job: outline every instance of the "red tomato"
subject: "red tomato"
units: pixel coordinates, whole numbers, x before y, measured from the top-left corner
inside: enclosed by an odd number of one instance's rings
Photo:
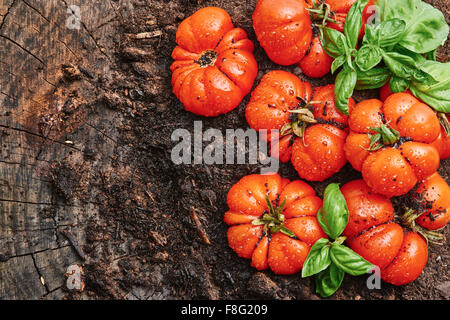
[[[257,130],[281,130],[284,125],[290,122],[291,113],[289,111],[296,108],[301,100],[310,101],[312,92],[311,86],[308,82],[304,82],[294,75],[288,72],[279,70],[275,70],[264,75],[259,84],[254,90],[245,111],[247,121],[251,128]],[[279,147],[279,159],[284,162],[288,162],[291,156],[292,145],[294,138],[290,135],[280,138],[279,134],[274,136],[268,136],[268,140],[273,142],[272,149]]]
[[[419,225],[430,230],[436,230],[445,227],[450,220],[450,189],[446,181],[436,172],[423,181],[422,182],[419,187],[410,198],[411,208],[417,213],[424,212],[415,220]]]
[[[348,160],[356,170],[361,171],[365,181],[374,191],[389,197],[403,195],[413,188],[417,182],[431,175],[437,170],[440,161],[438,151],[429,144],[436,139],[440,131],[440,125],[436,115],[428,106],[420,102],[411,95],[404,93],[397,93],[389,97],[384,104],[380,100],[373,99],[360,102],[354,109],[349,118],[349,126],[351,131],[346,141],[344,149]],[[372,129],[381,127],[393,129],[397,131],[400,137],[388,145],[379,145],[379,150],[369,150],[371,144],[369,135],[376,134]]]
[[[427,262],[428,250],[426,242],[419,234],[411,232],[404,232],[401,226],[394,222],[394,210],[392,204],[388,198],[373,193],[363,180],[357,180],[348,183],[341,188],[342,193],[346,201],[349,212],[349,222],[343,234],[347,237],[347,242],[350,248],[367,260],[380,268],[382,280],[395,285],[401,285],[411,282],[420,276]]]
[[[315,36],[312,40],[309,51],[301,61],[298,64],[304,74],[309,77],[314,78],[319,78],[324,76],[330,71],[333,60],[324,50],[321,43],[319,36]]]
[[[173,50],[172,57],[175,61],[171,66],[173,91],[177,97],[184,105],[185,109],[196,114],[210,117],[226,113],[234,109],[250,91],[257,74],[257,64],[253,54],[254,46],[243,29],[235,28],[228,13],[222,9],[214,7],[207,7],[199,10],[182,22],[177,30],[176,39],[178,46]]]
[[[327,237],[321,228],[316,218],[317,212],[322,205],[322,200],[316,196],[314,190],[303,181],[291,181],[282,178],[277,174],[272,175],[250,175],[243,178],[230,189],[226,200],[230,211],[225,212],[224,220],[230,227],[228,231],[228,244],[242,258],[251,259],[251,265],[259,270],[271,269],[275,274],[293,274],[301,270],[311,247],[318,239]],[[267,198],[274,210],[284,203],[281,218],[271,214],[267,204]],[[275,226],[270,227],[263,219],[267,214],[277,219]],[[287,235],[280,230],[281,226],[293,233],[293,237]],[[262,221],[262,225],[254,225],[255,221]]]
[[[442,160],[446,159],[450,157],[450,139],[445,130],[441,125],[441,131],[438,136],[437,139],[432,142],[431,145],[436,148],[439,153],[441,160]]]
[[[404,236],[400,250],[395,258],[385,269],[381,271],[381,277],[384,281],[398,286],[406,284],[411,282],[418,278],[422,272],[427,262],[428,256],[428,248],[426,242],[421,235],[413,232],[407,232]]]
[[[258,0],[253,16],[253,26],[258,40],[270,59],[276,63],[282,65],[291,65],[298,62],[304,57],[308,50],[312,37],[312,31],[311,22],[308,11],[305,8],[305,4],[303,0]]]
[[[303,82],[296,76],[284,71],[271,71],[262,78],[261,82],[254,90],[246,110],[246,118],[251,128],[257,130],[269,129],[281,130],[287,126],[292,128],[286,133],[272,134],[268,140],[272,142],[271,149],[278,152],[280,160],[284,162],[291,160],[301,178],[311,181],[322,181],[339,171],[346,163],[345,154],[343,148],[345,142],[348,117],[340,113],[335,106],[333,85],[319,87],[314,90],[314,102],[307,107],[311,97],[311,87],[309,83]],[[295,109],[309,113],[309,120],[299,120],[295,113],[291,113]],[[292,129],[293,123],[304,126],[305,130],[299,138],[295,138],[299,133]],[[351,111],[355,104],[352,98],[349,98],[349,107]]]

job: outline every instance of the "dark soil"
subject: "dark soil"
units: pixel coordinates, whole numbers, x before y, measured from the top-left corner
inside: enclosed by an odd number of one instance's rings
[[[259,66],[257,83],[266,72],[276,69],[287,70],[305,78],[296,67],[281,67],[269,61],[261,47],[257,43],[252,26],[251,17],[256,1],[231,0],[227,1],[178,0],[174,1],[139,0],[131,1],[133,9],[125,7],[120,11],[125,21],[117,31],[116,46],[116,68],[112,79],[101,79],[108,92],[104,94],[102,107],[113,109],[124,118],[117,149],[113,153],[113,167],[106,172],[90,171],[89,165],[81,170],[69,162],[55,165],[52,177],[57,191],[68,202],[74,197],[100,206],[101,219],[89,218],[86,227],[86,244],[82,248],[87,257],[84,270],[86,286],[84,293],[68,293],[68,298],[193,299],[318,299],[314,292],[314,282],[310,279],[302,279],[299,274],[291,276],[278,276],[269,271],[261,273],[250,267],[249,261],[240,258],[228,247],[226,237],[227,227],[222,221],[226,206],[226,195],[231,186],[245,175],[259,172],[259,165],[174,165],[169,154],[176,143],[170,140],[173,129],[184,128],[192,132],[194,120],[203,120],[203,129],[216,128],[224,132],[228,128],[249,128],[243,115],[249,96],[231,113],[215,118],[201,118],[185,111],[182,105],[171,92],[171,52],[175,45],[175,33],[180,22],[201,7],[218,5],[229,12],[235,25],[244,28],[256,45],[255,55]],[[366,277],[346,277],[341,288],[331,299],[448,299],[450,275],[448,267],[450,252],[448,247],[431,244],[428,265],[417,281],[399,288],[383,283],[381,290],[369,290],[366,286]],[[329,182],[345,183],[361,177],[348,163],[341,172],[322,183],[311,183],[320,196]],[[137,40],[128,35],[161,30],[163,35],[149,39]],[[299,179],[291,164],[283,164],[279,174],[292,179]],[[86,149],[84,162],[91,165],[96,161],[95,145]],[[450,160],[441,163],[440,172],[448,182],[450,174]],[[449,17],[449,6],[447,0],[431,1]],[[376,96],[376,92],[359,92],[354,96],[357,101]],[[333,79],[329,77],[312,81],[314,86],[332,83]],[[448,45],[439,51],[440,61],[448,61]],[[206,235],[198,232],[195,216],[203,227]],[[209,245],[205,243],[206,237],[211,241]]]

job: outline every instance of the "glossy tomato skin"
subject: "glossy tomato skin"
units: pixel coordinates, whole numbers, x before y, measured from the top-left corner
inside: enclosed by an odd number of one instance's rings
[[[214,7],[207,7],[199,10],[182,22],[177,29],[176,38],[178,46],[172,51],[172,58],[175,60],[171,66],[173,92],[184,105],[186,110],[199,115],[211,117],[226,113],[237,107],[245,95],[250,92],[257,73],[257,64],[253,54],[254,46],[243,29],[235,28],[228,13],[222,9]]]
[[[349,214],[349,221],[343,233],[343,235],[350,239],[375,226],[390,222],[394,220],[394,209],[391,202],[386,197],[373,193],[372,191],[363,180],[354,180],[344,185],[341,189],[341,191],[347,203]]]
[[[390,89],[389,84],[389,80],[386,84],[381,87],[380,86],[379,92],[379,96],[381,101],[384,102],[387,98],[393,94],[394,94]],[[408,89],[404,92],[412,95],[412,92]]]
[[[335,103],[334,84],[321,87],[316,87],[313,92],[313,99],[315,103],[311,104],[314,117],[318,123],[310,126],[306,130],[303,138],[297,138],[293,144],[291,160],[300,177],[309,181],[323,181],[339,171],[347,162],[343,148],[347,134],[348,117],[340,112],[337,108]],[[350,111],[352,111],[355,105],[353,98],[349,98],[348,105]]]
[[[305,56],[297,65],[302,69],[303,74],[311,78],[319,78],[324,76],[330,71],[333,60],[324,50],[321,43],[319,36],[314,36],[311,42],[309,50]]]
[[[422,236],[417,233],[412,232],[408,232],[404,235],[402,245],[397,255],[390,265],[389,265],[381,271],[381,277],[384,281],[398,286],[406,284],[411,282],[418,278],[422,272],[427,262],[428,256],[428,248],[426,242]]]
[[[450,189],[446,181],[436,172],[423,181],[421,183],[419,187],[411,197],[416,200],[419,205],[412,208],[420,212],[423,211],[425,212],[415,220],[422,227],[431,230],[437,230],[446,226],[450,220]]]
[[[305,55],[309,47],[312,37],[312,29],[311,22],[308,11],[305,8],[304,0],[258,0],[253,16],[253,26],[258,40],[261,45],[270,59],[274,62],[281,65],[291,65],[300,61]]]
[[[277,174],[270,175],[251,175],[244,177],[231,188],[227,197],[227,203],[230,209],[225,214],[224,220],[230,227],[227,235],[229,246],[242,258],[251,259],[251,265],[259,270],[271,269],[275,274],[292,274],[300,271],[312,245],[320,238],[326,238],[326,234],[322,231],[316,217],[317,212],[322,205],[321,199],[316,196],[314,190],[303,181],[290,181],[282,178]],[[274,207],[286,200],[283,212],[286,218],[285,226],[295,234],[297,238],[292,238],[282,233],[265,233],[263,226],[255,226],[251,222],[261,217],[268,210],[265,198],[267,194]]]
[[[347,237],[347,243],[353,250],[371,263],[379,267],[381,272],[381,277],[384,281],[396,285],[403,285],[416,279],[421,273],[427,261],[428,249],[425,240],[416,233],[409,232],[405,233],[400,225],[394,222],[394,210],[392,204],[388,198],[373,192],[363,180],[355,180],[344,185],[341,189],[347,204],[349,212],[349,222],[343,234]]]
[[[348,125],[348,116],[340,112],[336,106],[335,102],[334,93],[334,85],[325,85],[327,86],[315,87],[313,91],[313,99],[316,103],[312,104],[314,117],[321,123],[325,123],[332,124],[342,129],[347,129]],[[349,113],[351,113],[355,107],[355,103],[354,98],[350,97],[347,104],[349,109]]]
[[[392,223],[381,224],[350,240],[348,242],[349,247],[364,258],[381,269],[385,268],[389,263],[393,261],[401,247],[403,239],[403,232],[402,228],[399,224],[391,222]]]
[[[437,138],[431,144],[432,146],[436,148],[439,153],[441,160],[444,160],[450,157],[450,139],[445,130],[441,125],[441,131]]]
[[[369,186],[376,192],[389,197],[403,195],[413,188],[416,183],[434,173],[439,165],[439,155],[436,149],[429,144],[436,139],[440,131],[440,125],[436,115],[428,106],[420,102],[414,97],[406,93],[397,93],[387,98],[385,102],[375,99],[366,100],[359,103],[354,109],[349,118],[350,134],[346,141],[344,148],[347,159],[355,169],[361,171],[363,178]],[[399,142],[392,146],[386,146],[376,151],[368,151],[370,144],[369,134],[376,134],[371,128],[377,128],[386,123],[400,133],[401,138]]]
[[[303,82],[296,76],[288,72],[279,70],[275,70],[264,75],[257,87],[253,91],[249,102],[245,111],[246,120],[251,128],[258,131],[267,130],[268,135],[267,140],[272,142],[271,149],[278,148],[278,158],[283,162],[290,161],[293,139],[291,135],[280,138],[279,133],[270,134],[270,130],[280,130],[286,123],[290,122],[291,113],[289,111],[298,107],[298,104],[301,100],[310,101],[312,93],[311,85],[307,82]]]
[[[293,145],[291,162],[301,178],[310,181],[322,181],[330,177],[339,171],[347,162],[344,151],[345,139],[347,135],[344,131],[334,126],[326,124],[317,124],[307,128],[303,139],[297,138]]]

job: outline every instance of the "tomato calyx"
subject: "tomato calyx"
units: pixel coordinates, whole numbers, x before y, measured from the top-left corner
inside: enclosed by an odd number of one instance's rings
[[[282,137],[291,134],[293,134],[303,139],[306,130],[309,125],[318,123],[314,116],[311,106],[311,104],[317,104],[321,102],[313,101],[307,101],[300,97],[296,97],[300,101],[297,108],[289,111],[293,117],[292,121],[285,124],[281,129],[280,133]]]
[[[286,198],[281,204],[281,205],[275,208],[267,195],[266,196],[266,201],[268,208],[269,213],[265,213],[261,218],[251,221],[253,225],[264,225],[264,231],[267,235],[267,233],[274,234],[280,232],[292,238],[297,239],[296,235],[290,230],[284,226],[286,218],[282,212],[286,203]]]
[[[400,219],[402,224],[403,225],[411,230],[420,234],[424,237],[427,242],[431,242],[436,244],[443,245],[445,242],[446,238],[444,234],[438,231],[428,230],[416,224],[416,219],[421,216],[424,212],[416,212],[418,211],[409,207],[404,214]]]
[[[204,68],[215,65],[216,59],[217,61],[218,54],[216,51],[208,49],[201,53],[201,55],[199,59],[194,61],[201,66],[200,67]]]
[[[396,143],[401,142],[401,137],[399,132],[391,127],[387,124],[384,124],[377,128],[371,128],[370,130],[377,133],[373,134],[369,133],[368,135],[370,139],[370,145],[367,151],[376,151],[386,146],[394,146]]]
[[[335,19],[336,15],[335,12],[332,11],[330,5],[326,3],[322,0],[320,0],[317,2],[314,0],[312,0],[312,6],[313,7],[305,9],[310,13],[310,16],[314,26],[323,27],[325,27],[328,21],[334,23],[340,23]]]

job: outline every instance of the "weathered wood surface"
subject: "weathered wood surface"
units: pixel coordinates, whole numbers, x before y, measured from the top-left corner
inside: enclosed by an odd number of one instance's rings
[[[0,241],[0,299],[24,299],[61,298],[66,279],[64,275],[68,266],[82,261],[73,246],[61,232],[67,230],[80,245],[84,240],[84,219],[97,215],[96,206],[76,200],[68,204],[55,191],[51,181],[51,164],[69,160],[83,167],[83,160],[90,145],[100,156],[93,164],[99,169],[108,168],[115,145],[115,129],[120,120],[113,112],[103,108],[95,109],[98,91],[94,82],[101,78],[111,77],[109,70],[112,59],[110,55],[117,16],[117,3],[109,1],[59,0],[0,0]],[[72,5],[78,6],[80,10],[80,28],[69,28],[67,23],[73,23],[73,13],[67,8]],[[72,113],[67,121],[58,117],[60,107],[67,109]],[[65,67],[69,71],[65,74],[61,71],[63,65],[75,66],[75,70]],[[77,96],[70,96],[76,90]]]

